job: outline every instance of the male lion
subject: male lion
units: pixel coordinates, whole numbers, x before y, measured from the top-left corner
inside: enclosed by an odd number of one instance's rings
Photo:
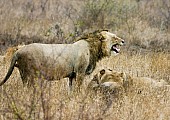
[[[55,80],[67,77],[69,78],[69,85],[71,90],[72,88],[72,82],[74,78],[76,78],[77,86],[80,87],[82,83],[83,79],[83,78],[86,74],[90,74],[94,69],[98,61],[105,57],[108,57],[115,54],[119,53],[119,46],[123,45],[124,41],[124,40],[116,36],[116,35],[105,30],[99,31],[101,30],[99,30],[94,32],[83,36],[74,43],[72,44],[47,44],[35,43],[27,45],[15,52],[12,59],[10,67],[7,74],[4,79],[0,84],[1,85],[3,85],[8,79],[12,73],[15,66],[16,67],[18,68],[22,79],[23,84],[25,84],[30,85],[34,83],[33,79],[41,77],[44,79],[51,80]]]

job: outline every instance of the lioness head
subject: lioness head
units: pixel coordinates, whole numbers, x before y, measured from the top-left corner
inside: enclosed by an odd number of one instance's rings
[[[122,95],[124,91],[123,80],[123,73],[116,72],[111,70],[112,69],[104,69],[100,70],[97,74],[95,74],[88,87],[96,91],[100,91],[98,92],[105,94],[103,95],[108,95],[113,94],[111,95],[117,96],[117,97]]]
[[[124,40],[120,38],[114,34],[107,31],[102,31],[101,33],[102,35],[105,39],[102,40],[103,44],[105,44],[106,50],[109,50],[107,52],[111,55],[117,55],[120,51],[120,45],[121,47],[124,43]]]
[[[103,69],[101,70],[94,76],[93,80],[95,80],[100,84],[104,83],[105,82],[116,82],[121,85],[123,85],[124,77],[123,79],[124,73],[120,73],[112,70],[110,69]]]
[[[16,51],[24,46],[25,45],[17,45],[19,46],[10,47],[7,49],[4,60],[6,62],[10,60],[11,60],[11,59],[13,55]]]
[[[96,83],[101,84],[109,82],[115,82],[121,86],[124,87],[125,91],[129,89],[129,87],[133,85],[133,81],[131,77],[131,76],[128,75],[122,72],[118,72],[114,71],[111,69],[103,69],[101,70],[96,74],[94,76],[92,80],[92,81],[96,81]]]

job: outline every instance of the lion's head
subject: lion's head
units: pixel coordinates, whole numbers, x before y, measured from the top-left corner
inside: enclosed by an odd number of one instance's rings
[[[102,58],[111,56],[112,55],[117,55],[120,51],[120,45],[121,47],[124,43],[124,40],[118,37],[114,34],[110,32],[107,31],[109,30],[98,30],[96,31],[95,31],[91,33],[85,34],[78,39],[79,40],[83,40],[87,41],[89,45],[90,57],[90,63],[88,67],[86,73],[88,74],[92,72],[90,71],[93,71],[96,65],[96,61],[97,62],[102,59]]]
[[[78,40],[82,39],[86,40],[90,44],[90,48],[92,48],[96,50],[101,50],[98,52],[101,52],[101,55],[105,56],[116,55],[120,52],[120,46],[124,45],[125,41],[121,38],[117,36],[118,35],[112,33],[107,30],[98,30],[96,31],[95,31],[91,33],[85,34],[78,39]]]
[[[113,55],[117,55],[120,51],[120,45],[121,47],[124,43],[124,40],[120,38],[114,34],[107,31],[102,31],[101,33],[104,38],[102,41],[103,46],[107,48],[105,49],[108,51],[104,51],[108,54],[110,55],[108,56]]]

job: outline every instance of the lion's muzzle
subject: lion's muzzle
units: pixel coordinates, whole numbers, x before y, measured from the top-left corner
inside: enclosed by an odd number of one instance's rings
[[[122,38],[120,43],[115,43],[117,44],[112,45],[111,50],[115,52],[115,53],[119,53],[120,51],[120,46],[124,45],[125,42]]]

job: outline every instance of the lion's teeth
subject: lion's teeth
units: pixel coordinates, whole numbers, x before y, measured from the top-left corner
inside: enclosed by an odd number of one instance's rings
[[[118,51],[120,51],[120,49],[118,48],[115,49]]]

